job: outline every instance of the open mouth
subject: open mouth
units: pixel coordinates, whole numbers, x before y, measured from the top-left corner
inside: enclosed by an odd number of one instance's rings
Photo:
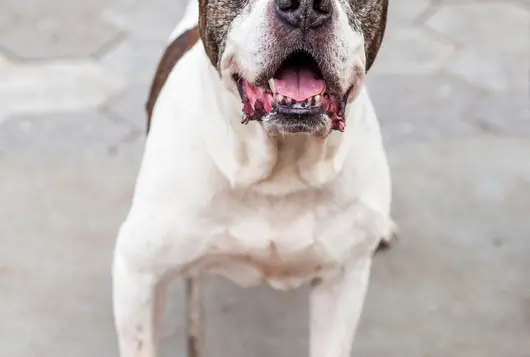
[[[288,119],[293,118],[298,121],[308,118],[327,115],[331,121],[331,129],[343,131],[345,126],[344,115],[347,95],[338,95],[327,91],[326,83],[315,59],[308,52],[295,52],[287,57],[273,76],[269,79],[265,85],[254,85],[243,78],[235,76],[239,91],[243,104],[242,122],[246,124],[252,120],[266,120],[268,114],[280,115]]]

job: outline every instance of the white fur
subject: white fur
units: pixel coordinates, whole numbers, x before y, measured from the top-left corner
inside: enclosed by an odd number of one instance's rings
[[[241,105],[233,90],[229,90],[212,67],[202,46],[199,42],[180,61],[171,74],[156,103],[150,132],[129,215],[121,227],[116,246],[114,266],[114,307],[121,357],[156,357],[156,319],[163,299],[165,282],[171,278],[207,272],[219,273],[244,286],[256,284],[264,280],[276,289],[291,289],[318,278],[322,281],[313,288],[311,299],[311,357],[347,357],[363,304],[373,252],[381,238],[391,236],[393,227],[390,217],[390,178],[377,120],[367,93],[363,89],[355,101],[348,106],[345,133],[334,132],[326,138],[303,136],[269,137],[257,121],[244,126],[240,123]],[[242,49],[233,40],[226,47]],[[249,47],[249,53],[260,53],[259,47]],[[255,70],[252,64],[247,63],[249,73]]]

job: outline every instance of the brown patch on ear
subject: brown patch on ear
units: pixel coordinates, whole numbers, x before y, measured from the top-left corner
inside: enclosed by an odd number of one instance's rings
[[[201,39],[207,54],[213,66],[219,70],[219,63],[225,47],[230,26],[235,18],[244,10],[250,0],[199,0],[199,27]]]
[[[147,116],[147,132],[149,132],[151,122],[151,118],[154,106],[163,87],[166,82],[169,75],[174,67],[181,58],[187,52],[196,44],[199,39],[199,31],[197,25],[177,37],[166,49],[159,63],[152,83],[148,100],[146,104]]]
[[[368,19],[368,24],[364,26],[363,31],[365,38],[366,66],[366,73],[370,69],[374,62],[382,43],[386,27],[388,7],[388,0],[381,0],[378,9],[373,9],[374,16]]]
[[[203,44],[206,52],[213,66],[217,68],[218,65],[219,49],[212,31],[207,22],[208,6],[208,0],[199,0],[199,30],[200,36],[203,40]]]

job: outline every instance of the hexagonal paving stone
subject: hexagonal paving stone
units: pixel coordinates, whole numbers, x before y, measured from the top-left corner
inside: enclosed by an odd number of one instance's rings
[[[0,72],[0,107],[8,113],[33,113],[69,110],[81,110],[98,106],[110,96],[121,90],[124,84],[122,79],[90,62],[84,61],[56,61],[52,63],[11,66],[8,71]]]
[[[478,3],[448,4],[441,6],[439,10],[428,19],[427,24],[435,30],[451,37],[456,41],[487,51],[491,55],[504,56],[505,52],[516,53],[527,53],[530,46],[530,13],[521,7],[507,2],[503,3],[499,2],[476,2]]]
[[[121,0],[114,6],[106,10],[103,15],[105,19],[116,26],[125,29],[137,37],[159,39],[167,39],[181,18],[187,4],[187,0],[154,0],[150,1],[138,0]]]
[[[472,84],[489,90],[501,93],[514,93],[528,90],[529,82],[528,74],[530,70],[530,12],[512,4],[487,3],[461,4],[452,3],[443,7],[430,19],[429,24],[437,30],[455,38],[464,45],[447,64],[447,69]]]
[[[515,81],[522,81],[528,84],[527,71],[520,66],[525,61],[515,61],[515,67],[511,67],[507,62],[513,59],[508,55],[502,58],[491,56],[483,52],[467,47],[456,54],[447,65],[447,68],[453,73],[465,79],[474,85],[490,90],[498,92],[504,92],[516,86]],[[517,69],[520,73],[510,76],[508,72],[513,72],[513,69]]]
[[[146,112],[145,105],[147,101],[150,84],[144,83],[140,83],[129,87],[126,91],[115,98],[113,98],[105,105],[105,110],[112,114],[130,122],[143,132],[145,132],[146,128],[147,113]]]
[[[432,73],[439,69],[447,60],[454,51],[452,46],[441,42],[431,37],[424,31],[420,28],[404,28],[399,30],[387,32],[381,48],[373,68],[373,72],[382,73],[403,74],[407,73],[416,74],[425,74]]]
[[[465,116],[470,121],[474,122],[486,130],[499,134],[530,137],[530,96],[527,92],[514,95],[504,95],[484,94],[471,103]]]
[[[114,72],[121,74],[133,82],[140,83],[150,83],[154,75],[158,63],[167,44],[166,39],[158,40],[149,39],[130,36],[107,53],[101,58],[100,63]]]
[[[117,30],[102,20],[100,14],[102,10],[115,0],[72,1],[68,0],[2,0],[2,11],[4,8],[17,20],[15,25],[10,26],[9,30],[0,35],[0,47],[15,56],[27,58],[43,58],[83,56],[95,53],[109,42],[116,38]]]
[[[66,153],[73,154],[83,152],[99,152],[108,150],[114,147],[120,142],[133,134],[136,130],[128,123],[114,121],[94,111],[89,112],[82,112],[60,113],[43,115],[15,116],[7,118],[0,126],[0,153]]]
[[[43,17],[36,19],[26,19],[3,33],[0,37],[0,47],[21,58],[28,59],[46,59],[60,57],[79,57],[88,56],[96,53],[110,43],[118,38],[120,32],[93,13],[82,17],[72,16]]]
[[[381,122],[384,138],[389,145],[418,140],[422,141],[440,138],[463,137],[476,134],[480,130],[472,125],[465,116],[469,103],[476,100],[482,93],[464,82],[452,80],[446,76],[436,75],[368,75],[367,86],[377,114]]]

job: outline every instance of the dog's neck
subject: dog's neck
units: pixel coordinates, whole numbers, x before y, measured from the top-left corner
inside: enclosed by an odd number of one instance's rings
[[[219,168],[234,188],[252,188],[266,194],[283,195],[293,192],[324,186],[337,176],[343,166],[350,149],[354,134],[352,129],[362,114],[362,106],[355,102],[348,105],[347,116],[348,127],[344,133],[333,132],[325,138],[305,135],[269,136],[259,122],[252,121],[247,125],[241,124],[241,101],[235,94],[228,90],[215,69],[208,62],[204,61],[203,89],[210,88],[208,96],[209,103],[221,114],[204,121],[203,129],[207,131],[207,146],[210,154]]]

